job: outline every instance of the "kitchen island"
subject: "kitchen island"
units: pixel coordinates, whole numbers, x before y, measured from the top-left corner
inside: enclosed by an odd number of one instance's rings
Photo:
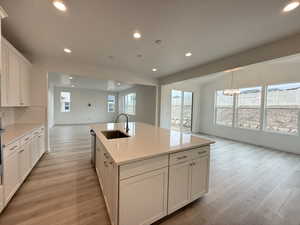
[[[96,145],[95,166],[99,181],[104,197],[110,219],[113,225],[143,225],[150,224],[168,215],[199,198],[208,192],[209,176],[209,168],[210,146],[214,142],[210,140],[200,138],[192,135],[169,130],[142,123],[129,123],[129,133],[125,133],[125,123],[106,123],[91,125],[91,129],[96,133]]]

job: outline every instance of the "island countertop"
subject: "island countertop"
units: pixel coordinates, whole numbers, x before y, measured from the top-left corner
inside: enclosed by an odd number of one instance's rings
[[[135,122],[130,122],[129,127],[128,138],[112,139],[108,139],[100,132],[107,130],[120,130],[125,132],[125,123],[106,123],[89,125],[91,129],[93,129],[97,136],[108,152],[116,164],[120,165],[139,160],[150,158],[157,156],[200,147],[209,145],[215,143],[213,141],[195,136],[191,134],[166,129],[143,123]]]

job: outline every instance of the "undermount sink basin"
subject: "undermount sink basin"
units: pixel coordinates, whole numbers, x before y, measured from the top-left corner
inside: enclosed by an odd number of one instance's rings
[[[130,136],[123,132],[119,130],[111,130],[107,131],[101,131],[102,134],[108,139],[113,139],[126,138],[130,137]]]

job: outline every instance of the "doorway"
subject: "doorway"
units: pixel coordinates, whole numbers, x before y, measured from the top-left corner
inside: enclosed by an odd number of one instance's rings
[[[191,132],[192,130],[193,107],[193,92],[188,91],[172,90],[171,97],[171,129],[173,130],[177,130],[183,132]]]

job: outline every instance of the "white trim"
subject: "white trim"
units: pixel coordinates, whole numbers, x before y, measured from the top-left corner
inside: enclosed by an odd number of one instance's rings
[[[8,17],[8,15],[4,9],[0,6],[0,15],[1,19]]]

